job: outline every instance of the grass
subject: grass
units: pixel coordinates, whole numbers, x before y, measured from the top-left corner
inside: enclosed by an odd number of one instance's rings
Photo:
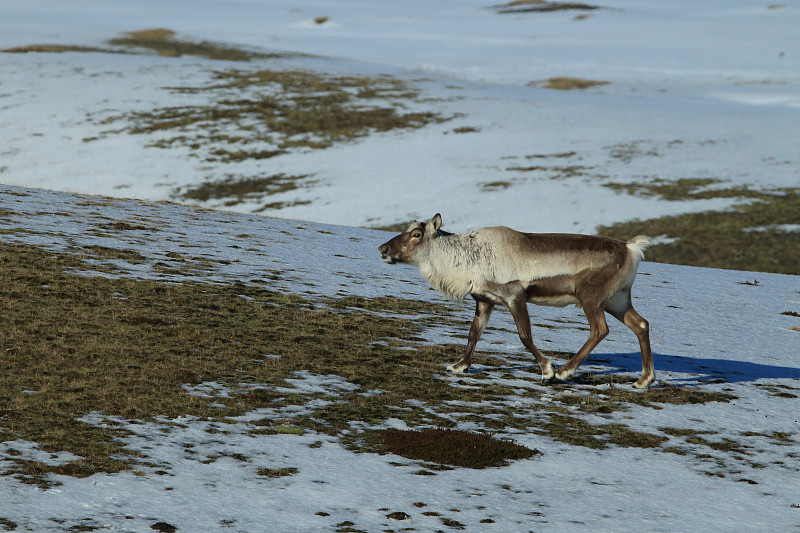
[[[553,77],[548,79],[529,82],[528,86],[533,86],[550,89],[561,90],[584,90],[593,87],[601,86],[611,84],[607,81],[593,80],[589,80],[581,78],[571,77]]]
[[[637,158],[646,157],[657,157],[661,155],[657,146],[650,142],[639,140],[621,143],[604,147],[605,149],[609,150],[609,157],[627,164]],[[667,143],[666,147],[678,146],[683,142],[678,140],[674,140]]]
[[[0,417],[3,421],[2,439],[23,438],[38,442],[46,451],[71,451],[83,459],[57,467],[19,460],[11,473],[31,482],[40,482],[48,471],[80,476],[129,468],[136,456],[114,439],[125,432],[112,428],[96,428],[75,419],[93,411],[135,420],[189,414],[208,420],[228,417],[280,399],[279,395],[258,390],[238,389],[235,403],[225,408],[211,406],[217,400],[188,395],[182,385],[214,380],[236,387],[244,374],[261,383],[279,385],[296,370],[327,373],[340,352],[349,354],[349,360],[335,365],[336,370],[368,388],[387,387],[381,369],[393,359],[396,367],[405,362],[407,354],[395,347],[372,344],[378,339],[417,331],[398,319],[377,320],[371,314],[316,309],[299,298],[243,287],[168,285],[155,282],[86,277],[67,274],[63,270],[85,268],[79,256],[55,255],[30,247],[3,244],[1,251],[2,302],[14,302],[13,311],[4,308],[1,346],[5,356],[0,365]],[[409,393],[421,384],[421,369],[403,366],[397,389]],[[348,424],[341,416],[350,410],[340,407],[318,416],[339,428]],[[386,409],[365,398],[360,408],[386,413]],[[279,361],[264,360],[264,354],[276,351],[285,354]],[[359,378],[362,367],[374,367],[371,379]],[[429,349],[427,369],[438,366],[438,360]],[[447,385],[443,381],[429,392],[443,395]],[[244,293],[256,300],[241,299]]]
[[[183,38],[178,38],[176,33],[172,30],[164,28],[154,28],[127,32],[107,41],[111,48],[56,44],[39,44],[16,47],[0,50],[4,53],[64,53],[68,52],[91,53],[140,53],[144,51],[153,52],[165,57],[180,57],[186,55],[201,57],[208,59],[228,61],[248,61],[256,59],[269,59],[290,56],[298,56],[302,54],[276,53],[266,53],[243,49],[238,47],[206,41],[195,41]]]
[[[646,251],[647,261],[728,269],[795,274],[800,273],[800,232],[791,229],[797,224],[800,210],[800,188],[787,188],[762,191],[743,186],[731,186],[719,178],[693,177],[670,180],[657,178],[646,181],[621,183],[610,181],[593,167],[579,164],[580,157],[574,151],[555,154],[527,155],[525,163],[506,166],[504,170],[515,173],[513,180],[499,180],[480,184],[482,192],[502,190],[532,177],[536,179],[563,179],[580,178],[596,180],[616,192],[674,202],[688,202],[713,199],[730,199],[735,204],[726,210],[697,212],[642,220],[637,220],[598,227],[596,233],[626,240],[638,234],[664,238],[665,242],[653,244]],[[611,158],[626,163],[640,157],[658,157],[661,153],[654,144],[641,141],[606,146]],[[667,143],[666,148],[680,145],[683,141],[676,140]],[[402,231],[405,227],[401,224],[389,229]]]
[[[588,171],[591,167],[579,165],[535,165],[523,166],[518,165],[506,167],[506,170],[510,172],[528,172],[543,173],[550,179],[563,179],[584,176],[588,175]]]
[[[177,532],[178,528],[166,522],[161,521],[155,523],[151,525],[150,529],[157,531],[161,533],[172,533]]]
[[[578,10],[583,11],[598,9],[598,6],[577,2],[554,2],[543,0],[512,0],[503,4],[493,6],[496,12],[503,14],[538,13],[560,11]]]
[[[509,413],[506,398],[519,393],[519,384],[506,385],[490,372],[468,377],[450,377],[442,370],[445,363],[459,358],[462,345],[433,346],[422,343],[424,329],[445,320],[460,321],[450,307],[386,297],[369,299],[354,297],[316,301],[245,285],[168,284],[155,281],[82,276],[74,273],[96,269],[92,254],[115,255],[106,249],[58,254],[27,245],[0,244],[0,352],[0,441],[31,440],[50,453],[71,452],[79,458],[55,465],[34,461],[10,450],[2,457],[10,466],[1,474],[46,487],[53,485],[51,474],[86,476],[148,466],[150,459],[124,446],[126,431],[110,419],[102,428],[79,420],[90,412],[128,420],[153,421],[160,417],[192,416],[222,423],[259,407],[303,406],[296,416],[256,420],[250,423],[254,435],[291,434],[315,431],[338,437],[342,443],[358,451],[385,451],[367,431],[353,431],[353,421],[375,429],[390,419],[401,419],[411,428],[452,428],[458,420],[468,420],[488,429],[522,428],[578,445],[656,446],[661,437],[644,435],[617,424],[593,424],[582,420],[580,413],[597,414],[594,404],[583,405],[570,399],[539,401],[551,388],[540,384],[537,373],[527,375],[525,399],[531,406]],[[634,403],[657,408],[660,402],[727,401],[733,397],[687,388],[608,394],[609,411],[623,410]],[[335,401],[313,402],[329,395],[283,391],[301,370],[304,375],[334,375],[354,387],[330,389]],[[230,389],[229,397],[191,395],[187,388],[212,381]],[[591,389],[603,380],[573,385],[571,390],[591,396]],[[470,454],[474,467],[486,458]]]
[[[721,188],[713,188],[712,186],[723,184],[722,180],[714,178],[680,178],[676,180],[665,180],[657,178],[647,183],[619,183],[611,182],[603,184],[607,187],[618,192],[622,192],[633,195],[656,197],[669,201],[678,201],[720,198],[750,198],[762,200],[770,200],[775,195],[755,191],[745,187]],[[614,157],[624,157],[618,154]]]
[[[287,54],[271,54],[248,51],[237,47],[206,41],[195,41],[177,38],[176,33],[172,30],[164,28],[155,28],[127,32],[108,41],[110,45],[126,48],[143,49],[155,52],[159,55],[167,57],[180,57],[186,55],[202,57],[209,59],[229,61],[249,61],[253,59],[264,59],[284,56]]]
[[[39,44],[37,45],[29,45],[4,49],[0,49],[0,53],[66,53],[70,52],[89,53],[121,53],[120,51],[104,48],[73,45],[47,44]]]
[[[406,230],[410,225],[413,221],[405,221],[389,224],[372,226],[368,226],[372,229],[380,230],[385,231],[396,233],[400,233]]]
[[[417,95],[402,81],[387,76],[369,77],[335,76],[304,71],[284,71],[268,70],[250,71],[228,70],[216,72],[208,85],[197,87],[172,87],[172,92],[189,94],[208,93],[214,97],[211,104],[172,106],[145,112],[133,112],[104,120],[105,125],[123,121],[128,124],[118,131],[136,134],[162,134],[153,146],[164,148],[179,146],[188,147],[194,155],[199,155],[202,147],[212,147],[201,156],[208,161],[228,162],[275,157],[283,150],[294,148],[318,149],[328,147],[335,143],[355,139],[374,131],[383,132],[395,129],[417,128],[443,119],[433,112],[401,112],[402,103]],[[273,147],[268,149],[246,150],[241,147],[254,143]],[[252,97],[235,97],[245,92],[253,93]],[[167,137],[173,132],[179,135]]]
[[[452,130],[454,134],[455,133],[459,134],[474,133],[478,133],[481,131],[479,128],[468,126],[462,126],[464,127],[459,127]]]
[[[291,467],[285,467],[287,468],[273,469],[265,468],[261,468],[257,470],[258,475],[270,478],[275,478],[291,476],[296,474],[299,472],[297,468]]]
[[[598,228],[598,233],[623,239],[639,234],[669,237],[673,242],[651,245],[646,252],[647,259],[658,262],[740,270],[800,274],[800,232],[784,230],[779,226],[797,224],[800,208],[800,189],[781,189],[768,194],[739,188],[716,191],[700,189],[716,181],[708,180],[680,180],[674,184],[663,182],[645,185],[626,185],[627,190],[650,194],[658,194],[672,200],[709,198],[714,197],[743,197],[746,201],[724,211],[710,211],[626,222]]]
[[[390,429],[379,431],[383,451],[396,454],[407,458],[443,464],[480,469],[488,467],[507,465],[512,460],[525,459],[540,454],[539,450],[533,450],[507,440],[494,439],[489,434],[438,428],[426,428],[421,430],[409,431]]]
[[[202,86],[169,88],[176,94],[185,94],[190,102],[195,94],[211,95],[210,102],[167,107],[128,113],[97,119],[102,125],[123,124],[119,128],[107,130],[100,135],[85,138],[83,142],[92,142],[114,133],[146,134],[153,137],[147,146],[166,149],[185,148],[193,156],[210,163],[229,164],[272,159],[293,150],[314,150],[357,139],[376,132],[419,128],[445,119],[435,112],[407,110],[409,103],[418,98],[418,92],[406,82],[389,76],[337,76],[298,70],[229,70],[214,71],[210,82]],[[44,44],[1,50],[5,52],[114,52],[137,53],[143,50],[168,57],[188,55],[229,62],[248,62],[303,54],[263,53],[218,43],[181,38],[170,28],[153,28],[124,33],[108,41],[111,48],[101,48]],[[229,173],[225,179],[208,182],[198,187],[177,189],[173,198],[202,201],[217,199],[229,206],[292,190],[301,178],[274,174],[257,176]],[[305,203],[276,201],[262,204],[257,212]],[[453,130],[460,133],[476,131],[473,127]]]
[[[540,427],[534,430],[548,435],[558,441],[573,445],[597,449],[603,449],[611,445],[616,445],[625,447],[656,448],[666,441],[666,437],[635,431],[622,424],[608,424],[594,425],[578,417],[553,412]]]
[[[407,110],[408,103],[418,97],[418,92],[406,82],[389,76],[338,76],[299,70],[229,70],[214,71],[209,82],[201,86],[168,88],[175,94],[185,94],[190,102],[193,95],[209,95],[211,100],[200,104],[187,104],[126,113],[98,119],[103,126],[122,125],[99,136],[84,139],[91,142],[108,135],[122,133],[152,136],[148,146],[163,149],[184,148],[192,156],[213,164],[235,164],[253,161],[267,161],[291,151],[325,149],[337,143],[349,142],[376,132],[420,128],[446,119],[433,112]],[[172,198],[198,201],[219,200],[227,207],[247,201],[256,202],[269,196],[294,190],[301,181],[308,185],[307,176],[288,176],[282,173],[258,176],[229,173],[226,178],[175,190]],[[183,41],[177,42],[170,30],[152,30],[135,35],[139,46],[155,43],[180,46],[180,53],[199,53],[198,48],[205,48],[205,43],[191,47]],[[307,203],[274,201],[262,204],[255,212]],[[129,36],[112,44],[131,44]]]
[[[149,146],[167,149],[182,147],[193,156],[213,164],[234,164],[252,161],[265,162],[294,150],[315,150],[354,140],[376,132],[417,128],[446,119],[433,112],[406,111],[408,102],[419,98],[418,92],[403,81],[386,76],[336,76],[300,71],[278,71],[266,69],[253,71],[221,70],[214,73],[208,83],[199,86],[170,88],[174,93],[211,95],[211,102],[135,112],[104,118],[102,124],[124,124],[106,135],[122,132],[151,135]],[[665,237],[670,241],[649,246],[647,260],[688,265],[797,274],[800,261],[800,233],[781,226],[797,224],[798,188],[761,192],[742,187],[727,187],[718,178],[683,178],[675,180],[656,179],[643,183],[604,183],[618,192],[677,201],[723,198],[743,200],[731,209],[639,220],[599,227],[597,232],[623,239],[639,234]],[[222,179],[210,180],[199,185],[175,188],[174,200],[215,201],[228,208],[245,202],[258,203],[255,213],[310,203],[303,200],[266,199],[313,183],[308,176],[267,173],[256,175],[230,172]],[[221,60],[244,61],[274,57],[223,45],[180,38],[166,27],[128,32],[109,42],[115,49],[58,45],[35,45],[3,50],[7,52],[97,52],[153,50],[164,55],[194,55]],[[506,171],[550,178],[594,177],[594,168],[576,164],[556,165],[538,161],[533,165],[507,166]],[[638,157],[660,155],[651,142],[635,141],[607,147],[611,158],[627,163]],[[544,79],[531,84],[563,90],[589,88],[606,82],[569,77]],[[574,8],[572,3],[521,0],[495,7],[544,9],[556,6]],[[503,191],[528,177],[487,181],[477,184],[482,192]],[[561,154],[526,156],[530,159],[577,157],[575,151]],[[476,128],[454,128],[455,133],[475,132]],[[385,229],[405,230],[402,223]],[[666,146],[683,143],[677,139]]]
[[[297,175],[289,176],[282,173],[264,177],[239,177],[229,176],[222,180],[203,183],[197,186],[176,191],[175,195],[188,200],[194,200],[202,202],[221,199],[226,200],[224,206],[233,206],[248,200],[257,200],[272,195],[287,192],[299,188],[300,184],[308,184],[309,175]]]
[[[485,191],[493,191],[504,190],[511,186],[512,182],[505,180],[495,180],[497,181],[479,183],[479,186]]]
[[[376,132],[414,129],[447,120],[435,112],[407,110],[407,105],[419,95],[407,82],[388,76],[340,76],[297,70],[276,70],[264,69],[253,71],[229,70],[215,71],[207,85],[169,88],[175,93],[187,95],[187,100],[192,102],[192,95],[202,94],[210,97],[210,101],[126,113],[98,119],[103,126],[122,125],[101,135],[123,133],[152,136],[148,146],[163,149],[184,148],[192,156],[209,163],[228,164],[270,160],[290,151],[325,149],[337,143],[349,142]],[[230,173],[227,178],[187,189],[178,189],[174,197],[193,200],[228,199],[231,205],[291,190],[305,177],[270,174],[263,176],[240,176]],[[261,207],[272,210],[288,204],[274,202]],[[85,142],[91,142],[101,137],[85,138]]]
[[[558,180],[593,176],[593,167],[566,160],[574,159],[581,160],[577,153],[573,151],[550,154],[536,154],[524,156],[526,160],[523,164],[507,165],[504,170],[518,174],[531,175],[531,179],[547,179]],[[513,181],[522,181],[529,178],[527,176],[517,178]],[[485,189],[487,184],[480,184]],[[505,183],[512,184],[506,181]]]

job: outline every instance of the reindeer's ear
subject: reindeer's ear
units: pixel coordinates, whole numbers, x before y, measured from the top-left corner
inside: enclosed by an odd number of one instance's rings
[[[436,234],[442,225],[442,221],[441,214],[437,213],[426,225],[426,232],[432,234]]]

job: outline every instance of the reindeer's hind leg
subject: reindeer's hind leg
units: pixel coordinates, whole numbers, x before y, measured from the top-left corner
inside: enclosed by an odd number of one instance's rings
[[[642,360],[642,377],[633,384],[637,388],[647,388],[650,383],[654,380],[655,376],[649,337],[649,323],[635,311],[633,307],[628,303],[627,309],[621,312],[608,309],[609,312],[632,330],[639,340]]]
[[[556,372],[556,378],[560,380],[566,380],[575,372],[577,368],[587,357],[603,338],[607,336],[609,331],[603,310],[591,307],[584,307],[584,311],[589,322],[590,328],[590,337],[577,353],[563,366]]]
[[[475,315],[469,333],[467,346],[464,354],[461,360],[453,364],[448,366],[448,370],[459,373],[464,371],[469,368],[476,344],[480,337],[491,315],[494,304],[486,301],[476,300],[476,306]]]

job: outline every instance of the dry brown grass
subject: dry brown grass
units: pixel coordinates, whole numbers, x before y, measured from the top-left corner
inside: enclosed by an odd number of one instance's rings
[[[527,85],[544,88],[559,90],[584,90],[590,88],[611,84],[607,81],[593,80],[589,80],[581,78],[563,76],[561,77],[554,77],[544,80],[532,81]]]
[[[209,103],[167,107],[106,117],[99,121],[105,126],[118,126],[102,135],[125,133],[158,136],[147,146],[164,149],[187,148],[191,155],[212,163],[234,164],[243,162],[268,160],[294,150],[325,149],[337,143],[349,142],[374,133],[417,128],[448,120],[435,112],[407,110],[408,104],[417,98],[418,92],[406,82],[389,76],[337,76],[298,70],[285,71],[264,69],[255,71],[228,70],[215,72],[207,85],[169,88],[175,93],[209,95]],[[271,195],[291,190],[310,183],[305,176],[266,175],[262,176],[241,175],[231,172],[226,178],[175,191],[176,198],[204,201],[211,199],[226,201],[228,206],[247,201],[255,203]],[[289,205],[279,201],[266,203],[254,208],[257,212]]]
[[[506,440],[495,439],[488,434],[438,428],[428,428],[414,431],[406,431],[390,429],[378,431],[384,450],[407,458],[449,465],[481,469],[482,468],[507,465],[510,461],[529,458],[542,453]]]
[[[195,200],[203,202],[210,200],[227,199],[224,205],[229,207],[250,199],[260,199],[264,197],[294,190],[301,186],[309,184],[308,175],[288,176],[284,174],[262,177],[235,177],[231,176],[219,181],[205,183],[179,191],[178,195],[184,199]]]
[[[591,11],[599,8],[599,6],[587,4],[579,2],[566,2],[538,0],[512,0],[506,3],[493,6],[496,12],[503,14],[540,13],[559,11],[569,11],[573,10],[584,11]]]
[[[651,245],[646,254],[648,260],[667,263],[730,269],[791,274],[800,274],[800,232],[780,230],[780,225],[797,223],[800,210],[800,189],[786,189],[765,193],[739,188],[723,190],[698,190],[697,186],[710,184],[705,180],[680,180],[674,183],[658,183],[651,185],[631,185],[632,190],[641,193],[660,195],[672,200],[724,197],[742,198],[745,202],[724,211],[710,211],[626,222],[597,228],[600,234],[626,239],[635,234],[660,235],[675,238],[674,242]]]
[[[3,458],[9,466],[3,474],[48,487],[51,472],[79,477],[127,469],[150,459],[124,447],[126,432],[111,421],[102,428],[79,420],[89,413],[151,422],[161,417],[191,416],[221,422],[262,407],[301,406],[298,416],[251,421],[253,435],[292,434],[311,430],[337,437],[348,447],[362,451],[386,451],[386,444],[369,432],[353,431],[355,421],[368,428],[379,428],[390,419],[401,419],[410,428],[451,428],[461,419],[490,431],[524,430],[580,446],[603,447],[608,445],[658,447],[664,437],[632,430],[623,424],[594,424],[581,419],[581,413],[594,415],[622,410],[633,404],[659,409],[660,404],[730,400],[733,396],[689,388],[610,392],[602,402],[576,400],[578,393],[590,399],[592,388],[602,381],[585,380],[553,387],[565,393],[552,398],[552,388],[541,384],[536,373],[518,377],[514,386],[502,382],[503,371],[452,378],[444,373],[444,363],[458,359],[464,346],[422,344],[424,329],[460,319],[450,307],[395,298],[345,298],[315,301],[245,285],[166,284],[155,281],[82,276],[66,272],[97,271],[97,265],[86,267],[85,260],[128,253],[100,247],[77,255],[52,253],[32,246],[0,244],[0,404],[0,441],[21,439],[36,442],[47,452],[72,452],[81,458],[55,467],[7,452]],[[289,381],[300,372],[310,375],[334,375],[354,387],[333,389],[334,402],[313,402],[330,394],[293,392]],[[420,460],[475,466],[517,456],[497,455],[496,441],[483,453],[468,453],[459,460],[452,449],[436,459],[427,455]],[[207,382],[215,382],[230,390],[228,397],[191,395],[186,388]],[[520,382],[528,382],[522,398],[529,404],[546,394],[549,400],[509,412],[507,398],[520,394]],[[482,354],[481,361],[499,366],[508,363]],[[417,453],[435,453],[420,446]]]
[[[370,77],[335,76],[296,70],[292,71],[263,70],[255,71],[217,71],[208,85],[196,87],[173,87],[172,92],[190,94],[207,93],[213,97],[212,104],[176,106],[145,112],[135,112],[105,119],[106,125],[121,121],[130,124],[120,131],[136,134],[175,132],[176,136],[158,141],[153,146],[164,148],[186,146],[209,161],[232,162],[273,157],[290,148],[325,148],[335,143],[354,139],[376,131],[381,132],[401,128],[417,128],[443,119],[433,112],[401,112],[405,102],[416,97],[417,93],[403,81],[386,76]],[[233,94],[258,90],[256,96],[236,98]],[[258,151],[242,148],[253,143],[260,143]],[[265,150],[264,143],[274,147]]]
[[[175,39],[176,32],[170,29],[164,28],[150,28],[152,29],[147,29],[124,32],[123,35],[130,39],[145,41],[166,41]]]
[[[120,47],[153,51],[162,56],[169,57],[179,57],[185,55],[199,56],[210,59],[232,61],[248,61],[258,58],[274,57],[276,54],[267,54],[250,51],[238,47],[207,41],[195,41],[177,38],[176,34],[173,30],[165,28],[154,28],[125,32],[120,36],[109,40],[109,44]]]
[[[9,48],[0,50],[1,53],[58,53],[75,52],[88,53],[92,52],[105,53],[120,53],[114,50],[96,47],[91,47],[72,45],[50,44],[39,44],[37,45],[29,45]]]
[[[179,38],[173,30],[165,28],[153,28],[126,32],[108,41],[110,48],[57,44],[38,44],[15,47],[0,50],[4,53],[63,53],[67,52],[126,53],[141,53],[145,51],[153,52],[165,57],[180,57],[186,55],[202,57],[209,59],[229,61],[248,61],[256,59],[265,59],[290,56],[299,56],[303,54],[277,53],[265,53],[225,44],[206,41],[196,41],[184,38]]]

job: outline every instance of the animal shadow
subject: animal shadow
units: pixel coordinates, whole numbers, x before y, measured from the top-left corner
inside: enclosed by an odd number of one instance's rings
[[[653,356],[658,380],[667,382],[674,380],[683,382],[690,381],[701,383],[715,382],[738,383],[751,382],[761,379],[800,379],[800,366],[794,367],[767,364],[748,361],[696,357],[657,353],[653,352]],[[638,353],[613,353],[597,354],[594,362],[591,355],[587,362],[609,367],[609,372],[631,372],[640,370],[641,357]],[[684,374],[676,377],[675,374]]]
[[[800,366],[796,367],[773,365],[748,361],[716,359],[657,353],[653,353],[658,381],[672,381],[705,383],[714,382],[739,383],[752,382],[761,379],[800,379]],[[640,373],[641,359],[639,352],[633,353],[599,353],[590,355],[585,363],[593,367],[593,374]],[[538,365],[532,364],[513,364],[497,366],[485,365],[468,369],[465,374],[472,375],[490,371],[509,372],[521,371],[535,373],[539,371]],[[586,377],[590,372],[580,371],[566,383],[585,384],[597,384],[597,382]],[[553,360],[554,364],[559,365],[559,361]],[[683,374],[680,378],[674,374]]]

